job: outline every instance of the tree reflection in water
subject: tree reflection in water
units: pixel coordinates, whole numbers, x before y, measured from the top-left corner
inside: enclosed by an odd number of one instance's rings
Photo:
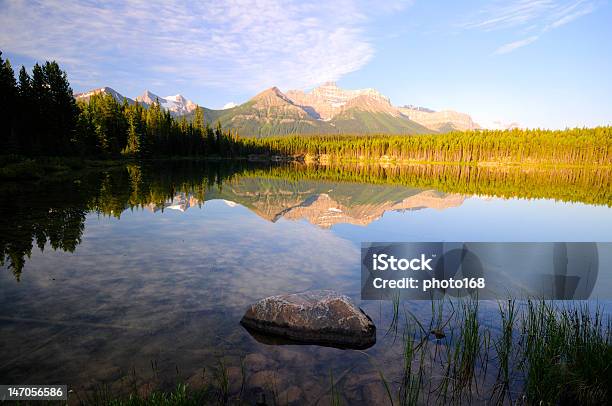
[[[372,166],[356,164],[339,166],[320,166],[293,164],[278,165],[258,164],[243,162],[162,161],[143,164],[132,164],[96,172],[89,172],[66,179],[50,179],[40,182],[0,183],[0,262],[14,273],[18,281],[26,260],[30,256],[34,243],[42,252],[48,242],[52,249],[73,252],[80,243],[85,225],[86,214],[91,212],[119,218],[124,210],[148,208],[155,211],[170,207],[174,198],[190,199],[189,205],[200,204],[209,199],[222,198],[234,201],[252,209],[263,215],[262,205],[271,205],[270,200],[283,198],[278,182],[295,193],[327,192],[330,182],[334,182],[335,199],[348,205],[363,204],[373,205],[404,198],[409,191],[435,190],[441,192],[509,198],[540,198],[612,206],[611,169],[603,168],[486,167],[459,165],[438,165]],[[178,201],[174,203],[180,208],[185,202]],[[224,190],[224,185],[229,185],[231,190]],[[372,185],[381,186],[372,190]]]

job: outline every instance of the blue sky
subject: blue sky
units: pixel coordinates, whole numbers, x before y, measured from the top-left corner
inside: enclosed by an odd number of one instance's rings
[[[612,10],[606,0],[400,1],[343,0],[317,3],[282,1],[179,2],[175,0],[155,1],[26,1],[0,0],[0,48],[15,66],[23,64],[29,67],[36,61],[55,59],[66,69],[75,92],[107,85],[132,98],[148,89],[162,96],[180,93],[206,107],[219,108],[229,102],[241,103],[267,87],[308,89],[328,80],[336,80],[339,86],[349,88],[373,87],[390,97],[394,105],[415,104],[437,109],[452,109],[470,113],[479,123],[517,122],[523,126],[555,128],[612,124]]]

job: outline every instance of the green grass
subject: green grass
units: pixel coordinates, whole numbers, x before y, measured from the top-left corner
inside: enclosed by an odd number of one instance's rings
[[[215,397],[208,391],[204,390],[200,391],[190,391],[187,385],[183,384],[179,384],[174,390],[166,392],[160,391],[156,391],[145,397],[134,393],[122,398],[114,398],[110,393],[108,389],[103,388],[99,389],[89,398],[83,401],[82,404],[97,406],[144,406],[148,405],[153,406],[193,406],[205,404],[215,404]],[[217,404],[226,404],[220,402]]]
[[[527,316],[522,321],[522,347],[524,356],[523,369],[526,376],[525,393],[528,399],[536,399],[544,404],[612,404],[612,342],[610,320],[604,321],[600,310],[591,311],[586,305],[570,308],[566,307],[559,309],[547,302],[529,302]]]

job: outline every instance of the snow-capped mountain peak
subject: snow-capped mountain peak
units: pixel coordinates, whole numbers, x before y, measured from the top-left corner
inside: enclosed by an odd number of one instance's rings
[[[163,98],[154,94],[148,90],[145,90],[141,95],[135,98],[136,101],[143,104],[147,105],[151,105],[159,100],[160,104],[162,103]]]
[[[175,94],[177,95],[165,96],[164,99],[175,102],[179,103],[183,103],[187,101],[181,94]]]
[[[176,95],[163,97],[164,101],[160,101],[162,107],[178,115],[183,115],[189,113],[197,108],[197,104],[187,99],[180,94]]]
[[[197,104],[192,101],[187,99],[180,94],[164,97],[158,96],[145,89],[144,93],[136,98],[137,101],[148,105],[158,102],[160,103],[160,107],[171,112],[174,115],[183,115],[191,112],[197,108]]]

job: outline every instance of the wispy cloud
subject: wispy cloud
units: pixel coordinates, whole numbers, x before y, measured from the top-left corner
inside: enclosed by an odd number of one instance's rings
[[[535,42],[545,33],[569,23],[580,17],[592,13],[596,8],[595,0],[574,0],[570,1],[548,0],[516,0],[512,1],[496,2],[481,10],[467,22],[460,25],[465,29],[480,29],[485,31],[502,30],[514,31],[513,35],[524,35],[528,32],[535,34],[523,39],[511,41],[498,47],[493,53],[497,55],[508,53]]]
[[[90,1],[61,0],[31,1],[7,0],[0,3],[0,46],[6,51],[39,60],[56,59],[67,67],[75,83],[97,83],[110,75],[130,80],[130,72],[160,78],[174,76],[185,82],[194,81],[211,86],[239,86],[252,90],[274,85],[282,87],[308,87],[327,80],[335,80],[348,73],[358,70],[370,60],[374,51],[363,30],[368,18],[363,10],[367,9],[367,1],[345,0],[315,4],[295,0],[182,2],[177,0],[153,1],[130,0]],[[403,7],[406,3],[398,0],[393,7]]]
[[[524,0],[513,1],[497,2],[479,11],[476,17],[467,23],[461,24],[465,28],[475,28],[488,30],[505,29],[520,26],[532,22],[537,19],[541,18],[543,14],[550,13],[555,7],[555,2],[552,0],[536,0],[534,1]]]
[[[531,36],[531,37],[520,40],[505,44],[497,49],[494,53],[497,54],[505,54],[530,44],[538,40],[539,36]]]
[[[547,26],[546,29],[552,29],[557,28],[573,21],[582,16],[589,14],[595,10],[595,4],[591,2],[579,1],[560,10],[554,16],[554,21]]]

